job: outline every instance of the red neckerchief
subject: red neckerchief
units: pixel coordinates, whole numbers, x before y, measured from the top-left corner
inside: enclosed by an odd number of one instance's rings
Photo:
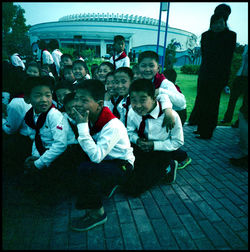
[[[33,107],[29,110],[27,112],[24,119],[27,125],[36,131],[35,140],[35,144],[38,151],[40,155],[44,155],[43,154],[47,149],[43,146],[40,134],[39,135],[40,130],[43,126],[46,120],[47,115],[51,108],[55,107],[53,103],[52,105],[47,112],[45,112],[40,114],[38,118],[36,125],[34,121],[34,116]]]
[[[146,119],[154,119],[154,117],[152,117],[149,113],[148,115],[142,116],[142,120],[139,126],[138,135],[141,138],[146,138],[144,134],[145,127],[145,123]],[[158,102],[159,106],[159,112],[158,117],[159,117],[163,114],[162,107],[160,102]]]
[[[113,55],[113,63],[114,61],[113,65],[114,63],[114,69],[116,69],[116,67],[115,62],[124,58],[127,57],[126,53],[123,51],[121,55],[116,59],[115,60],[115,55]]]
[[[90,128],[90,135],[93,135],[101,131],[104,126],[111,120],[115,118],[116,118],[112,113],[108,107],[103,107],[102,111],[101,111],[100,115],[94,125],[94,126]]]
[[[167,78],[163,75],[165,74],[161,74],[157,73],[154,78],[153,84],[155,85],[155,89],[160,88],[160,86],[163,80]],[[175,84],[174,84],[178,92],[182,93],[179,86]]]

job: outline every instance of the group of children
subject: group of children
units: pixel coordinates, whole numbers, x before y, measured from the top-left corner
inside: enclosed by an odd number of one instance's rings
[[[130,69],[129,60],[124,51],[125,39],[121,36],[116,36],[114,40],[115,55],[107,62],[101,63],[96,69],[92,69],[91,77],[87,66],[83,59],[78,59],[74,61],[70,55],[61,55],[59,78],[54,78],[47,73],[43,75],[37,62],[30,63],[26,68],[27,77],[24,83],[22,97],[13,98],[7,107],[7,117],[3,119],[3,124],[6,166],[10,167],[9,163],[13,155],[13,148],[21,147],[19,161],[24,160],[24,168],[18,163],[20,170],[25,172],[25,177],[31,187],[40,191],[47,191],[49,196],[54,190],[55,186],[59,190],[72,191],[77,197],[75,208],[84,209],[86,213],[83,217],[72,220],[71,225],[73,230],[84,231],[106,222],[107,216],[102,203],[102,196],[111,197],[118,185],[124,193],[137,196],[161,180],[169,184],[175,181],[177,170],[185,168],[191,161],[186,152],[181,149],[184,143],[184,138],[182,125],[185,121],[186,100],[184,96],[175,84],[159,73],[158,55],[152,51],[146,51],[139,54],[138,65]]]

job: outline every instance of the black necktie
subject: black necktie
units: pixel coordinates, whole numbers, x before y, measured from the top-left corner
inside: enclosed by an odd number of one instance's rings
[[[78,129],[76,125],[74,124],[68,119],[69,124],[71,128],[74,133],[76,140],[79,136]]]
[[[123,98],[123,96],[119,96],[117,100],[115,102],[115,100],[112,96],[111,100],[111,104],[112,103],[114,107],[113,109],[113,113],[119,120],[120,118],[120,114],[118,110],[117,111],[117,106]]]

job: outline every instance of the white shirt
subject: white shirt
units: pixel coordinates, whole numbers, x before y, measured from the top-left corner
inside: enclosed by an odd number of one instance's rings
[[[53,64],[54,62],[54,60],[52,56],[48,50],[44,50],[42,55],[43,63],[44,64]],[[41,60],[41,51],[40,49],[40,55],[39,53],[40,57],[40,62]]]
[[[25,65],[24,63],[18,55],[18,53],[15,53],[10,57],[12,65],[16,66],[16,67],[20,66],[24,69],[22,70],[25,70]]]
[[[71,127],[68,121],[68,120],[77,127],[76,122],[72,119],[70,118],[66,112],[63,112],[64,119],[63,120],[63,124],[65,127],[65,129],[67,133],[67,145],[76,144],[78,144],[78,142],[75,136],[74,132]]]
[[[61,56],[62,54],[60,50],[59,49],[55,49],[52,53],[52,55],[51,53],[53,59],[56,66],[56,70],[59,76],[60,72],[60,68]]]
[[[135,158],[133,154],[133,149],[131,146],[128,136],[127,131],[125,127],[119,119],[115,118],[112,119],[103,127],[101,131],[92,136],[90,135],[88,123],[81,123],[77,125],[79,134],[78,141],[80,145],[83,150],[88,156],[92,162],[99,163],[103,161],[104,159],[107,160],[117,159],[126,160],[133,166]]]
[[[41,157],[35,145],[35,141],[33,141],[32,150],[32,156],[39,157],[34,163],[37,168],[40,169],[47,166],[47,167],[60,155],[66,150],[67,146],[67,132],[63,124],[63,116],[61,112],[55,108],[51,108],[47,115],[45,122],[43,126],[40,130],[40,134],[42,142],[47,149]],[[29,135],[32,140],[36,139],[35,138],[35,130],[27,126],[30,131]],[[39,116],[38,114],[34,114],[34,119],[35,124]]]
[[[158,102],[157,105],[153,111],[149,114],[156,119],[147,119],[145,122],[145,129],[144,134],[147,136],[148,140],[152,140],[154,143],[154,151],[173,151],[179,149],[184,143],[184,136],[181,121],[176,111],[172,111],[175,118],[175,125],[173,129],[167,132],[165,127],[162,127],[164,117],[164,113],[159,117],[158,117],[160,109]],[[139,138],[138,133],[139,127],[142,120],[142,116],[138,115],[131,107],[128,114],[128,122],[127,129],[130,141],[135,144],[138,138]]]
[[[130,60],[128,56],[126,56],[126,57],[115,62],[116,69],[122,67],[130,67]],[[117,55],[115,55],[115,59],[119,58],[119,56],[124,52],[122,52]],[[113,56],[110,58],[110,62],[114,65]]]
[[[162,105],[162,109],[171,108],[172,108],[172,104],[169,97],[166,93],[167,92],[159,88],[159,93],[157,97],[156,97],[158,101],[160,101]],[[117,109],[120,114],[120,119],[125,125],[126,109],[124,106],[126,104],[127,98],[130,96],[128,96],[124,98],[123,99],[117,106]],[[107,104],[106,102],[105,104],[109,106],[108,102]],[[131,107],[131,105],[129,105],[129,110]]]
[[[24,100],[24,98],[13,98],[9,104],[7,106],[7,119],[3,118],[2,121],[2,127],[3,131],[7,134],[13,134],[18,132],[23,135],[26,136],[28,135],[27,126],[24,121],[24,118],[27,111],[31,108],[31,104],[27,104]]]
[[[160,87],[161,89],[165,89],[166,91],[165,93],[168,95],[170,100],[173,105],[173,109],[177,111],[182,110],[186,108],[186,100],[184,95],[178,91],[175,85],[170,81],[166,79],[164,79],[161,84]],[[161,92],[164,93],[164,91]]]

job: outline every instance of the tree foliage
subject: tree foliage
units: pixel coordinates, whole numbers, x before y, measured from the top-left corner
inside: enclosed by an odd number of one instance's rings
[[[11,54],[15,53],[19,53],[21,55],[30,55],[31,53],[30,42],[27,33],[30,27],[25,24],[26,20],[24,16],[25,10],[18,5],[14,5],[13,2],[3,2],[2,5],[2,42],[3,58],[8,58]]]

